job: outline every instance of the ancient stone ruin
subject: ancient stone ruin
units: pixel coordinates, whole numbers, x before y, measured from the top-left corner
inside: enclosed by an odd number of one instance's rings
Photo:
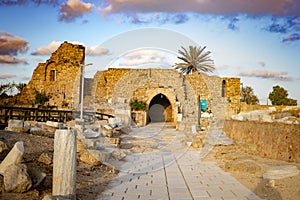
[[[152,121],[166,121],[173,122],[179,130],[191,130],[191,125],[199,124],[198,116],[202,114],[201,123],[207,123],[205,118],[223,119],[233,114],[237,114],[240,102],[240,78],[221,78],[216,76],[212,76],[199,72],[185,76],[173,69],[123,69],[109,68],[106,70],[97,72],[92,80],[85,78],[84,96],[84,106],[86,110],[109,114],[120,118],[127,125],[134,123],[143,126]],[[81,66],[84,62],[85,54],[85,48],[80,45],[73,45],[65,41],[52,55],[45,63],[40,63],[35,70],[29,83],[18,97],[18,105],[32,105],[36,91],[45,93],[51,98],[47,104],[61,109],[79,109],[80,105]],[[130,107],[130,102],[136,100],[146,103],[146,109],[139,111],[135,110]],[[200,106],[199,99],[205,104],[201,114],[198,108]],[[155,116],[151,114],[151,110],[155,109],[154,105],[158,105]]]

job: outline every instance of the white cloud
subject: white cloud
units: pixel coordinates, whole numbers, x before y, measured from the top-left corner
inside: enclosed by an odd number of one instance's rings
[[[67,3],[61,5],[60,10],[60,19],[63,21],[70,21],[74,20],[74,19],[82,16],[82,15],[87,13],[91,11],[91,9],[93,6],[93,4],[89,3],[85,3],[80,0],[68,0]]]
[[[136,50],[125,55],[121,57],[119,65],[122,66],[138,66],[150,64],[157,64],[166,65],[170,65],[169,61],[168,63],[167,55],[169,55],[165,52],[160,51],[151,49],[143,49],[139,50]]]
[[[254,0],[250,1],[232,0],[228,1],[220,0],[200,0],[178,1],[174,2],[174,0],[145,0],[141,1],[133,0],[107,0],[108,4],[102,10],[102,14],[121,13],[139,13],[162,12],[167,12],[171,13],[176,12],[193,12],[205,14],[214,14],[229,15],[242,13],[250,15],[274,15],[281,16],[300,15],[300,5],[299,1],[288,0],[284,1],[280,0]]]
[[[25,58],[17,58],[13,56],[7,55],[0,55],[0,63],[5,64],[13,64],[24,63],[26,64],[27,62]]]
[[[58,49],[59,47],[63,42],[61,41],[52,41],[49,45],[45,46],[43,46],[39,47],[36,51],[31,54],[33,55],[50,55]],[[104,55],[109,53],[109,50],[106,48],[99,46],[94,46],[90,47],[86,47],[86,55],[89,56],[95,56]],[[76,44],[77,44],[85,46],[83,43],[76,41],[71,42],[69,43]]]
[[[254,77],[266,79],[272,79],[278,81],[290,81],[295,80],[291,77],[285,75],[288,75],[288,72],[278,72],[274,71],[260,70],[256,70],[252,71],[243,71],[238,73],[239,76],[252,77]]]

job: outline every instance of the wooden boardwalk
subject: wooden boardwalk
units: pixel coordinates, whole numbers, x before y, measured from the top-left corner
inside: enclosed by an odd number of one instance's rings
[[[80,111],[68,110],[46,109],[40,108],[18,107],[6,107],[0,106],[0,123],[3,124],[7,125],[8,121],[11,119],[17,119],[27,121],[35,121],[44,122],[49,121],[66,122],[72,120],[76,118],[79,118],[80,114]],[[107,119],[114,116],[111,115],[97,112],[84,112],[84,118],[93,118],[95,117],[99,119]]]

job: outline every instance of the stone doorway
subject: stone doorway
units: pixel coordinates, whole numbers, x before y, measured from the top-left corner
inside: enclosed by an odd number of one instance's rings
[[[163,122],[171,122],[173,121],[172,110],[172,106],[168,98],[163,94],[160,93],[155,96],[154,96],[149,105],[148,113],[147,117],[147,121],[148,123]]]

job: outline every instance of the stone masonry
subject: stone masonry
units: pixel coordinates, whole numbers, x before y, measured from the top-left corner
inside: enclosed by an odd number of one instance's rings
[[[149,114],[149,106],[152,100],[159,95],[164,96],[169,101],[169,105],[166,109],[167,121],[173,122],[181,130],[191,130],[191,126],[198,124],[198,109],[199,103],[197,99],[206,100],[207,104],[207,112],[211,112],[216,119],[222,119],[238,112],[240,105],[240,78],[223,78],[216,76],[210,76],[204,73],[196,72],[190,75],[183,75],[179,72],[173,69],[127,69],[109,68],[106,70],[97,72],[92,80],[85,78],[84,98],[84,109],[91,111],[97,111],[102,113],[111,114],[121,118],[125,124],[130,124],[132,111],[129,105],[135,99],[146,102],[147,108],[144,114],[140,117],[146,124]],[[85,56],[85,48],[80,45],[73,45],[65,41],[51,56],[45,63],[39,63],[33,73],[32,78],[28,84],[17,98],[18,105],[34,105],[35,95],[36,91],[46,93],[50,98],[48,105],[66,109],[78,109],[80,104],[81,66],[84,62]]]
[[[73,101],[79,98],[73,94],[79,94],[79,82],[81,73],[80,68],[80,64],[84,63],[85,55],[85,48],[81,45],[74,45],[67,42],[64,42],[51,56],[45,63],[39,63],[33,73],[32,78],[26,86],[18,97],[18,104],[23,106],[26,105],[33,105],[35,100],[35,91],[39,92],[44,93],[50,97],[48,104],[52,106],[71,108],[73,107]]]

